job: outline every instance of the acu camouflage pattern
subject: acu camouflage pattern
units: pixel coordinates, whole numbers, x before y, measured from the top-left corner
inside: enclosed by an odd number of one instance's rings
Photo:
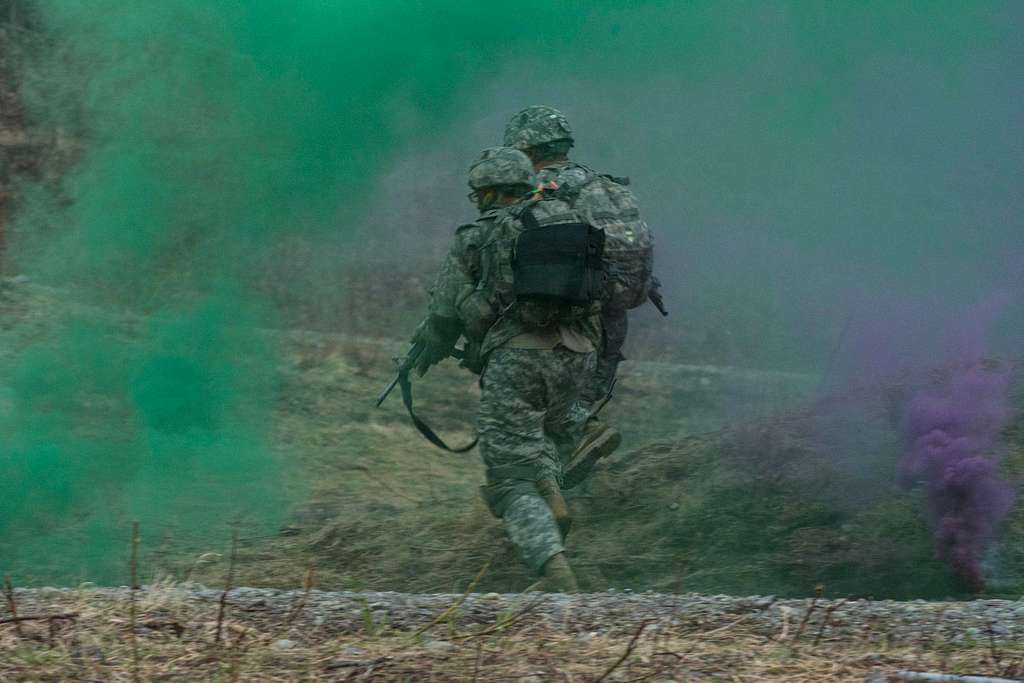
[[[538,489],[538,482],[560,480],[563,461],[568,460],[581,435],[588,415],[579,402],[583,382],[594,372],[594,353],[575,353],[561,346],[551,350],[511,348],[504,345],[513,338],[536,329],[515,312],[515,301],[511,299],[511,259],[515,236],[523,226],[518,222],[523,203],[484,212],[476,221],[458,228],[450,251],[430,294],[430,314],[448,318],[455,314],[462,323],[464,336],[480,362],[482,392],[478,415],[479,448],[487,470],[487,483],[481,490],[490,510],[501,519],[524,563],[538,574],[549,559],[563,550],[561,530]],[[572,325],[597,346],[600,341],[599,305]],[[565,202],[540,201],[542,219],[572,210]]]
[[[459,226],[456,231],[452,245],[432,286],[429,290],[429,312],[440,317],[454,317],[462,319],[460,312],[465,301],[476,293],[481,274],[480,259],[480,250],[496,219],[500,213],[500,209],[493,209],[481,213],[475,222]],[[468,338],[472,331],[468,326],[465,333]],[[465,327],[467,321],[462,320]]]
[[[541,169],[537,174],[538,182],[544,184],[554,181],[558,186],[555,195],[563,199],[589,223],[605,232],[605,268],[608,275],[608,286],[605,308],[627,310],[645,304],[650,290],[653,271],[653,235],[640,213],[635,197],[627,186],[628,180],[600,174],[581,164],[566,161]]]
[[[551,324],[565,324],[597,346],[601,343],[600,320],[600,302],[590,306],[557,306],[516,301],[513,294],[512,255],[516,237],[523,228],[519,213],[528,203],[536,207],[535,215],[540,221],[554,220],[560,215],[575,216],[565,202],[545,199],[519,203],[513,206],[484,212],[476,222],[458,227],[453,245],[430,292],[430,312],[441,317],[457,316],[463,324],[464,335],[483,357],[515,337]]]
[[[593,372],[594,353],[575,353],[561,346],[551,350],[525,349],[504,347],[492,352],[482,378],[482,390],[477,423],[481,455],[488,470],[487,501],[498,516],[516,494],[536,492],[535,481],[560,479],[563,461],[567,461],[581,436],[587,414],[578,401],[584,378]]]
[[[606,396],[616,375],[618,365],[624,358],[622,350],[628,331],[627,310],[645,303],[652,286],[653,270],[653,235],[640,214],[635,198],[624,182],[599,174],[582,164],[566,161],[543,169],[536,174],[539,183],[558,183],[558,193],[563,197],[593,225],[605,229],[605,266],[608,279],[608,294],[600,315],[603,338],[597,360],[595,373],[583,390],[583,402],[592,407]]]
[[[486,251],[488,271],[484,278],[490,280],[500,310],[504,311],[503,317],[514,319],[520,325],[533,329],[544,329],[559,325],[568,325],[595,344],[600,342],[598,318],[603,303],[598,300],[586,305],[551,302],[547,301],[517,300],[514,293],[513,259],[516,242],[519,236],[526,228],[523,218],[524,211],[530,211],[540,228],[561,223],[579,223],[587,220],[564,201],[545,192],[510,208],[496,225],[492,250]]]
[[[504,134],[504,145],[521,150],[553,142],[564,140],[573,141],[572,131],[566,118],[560,111],[551,107],[539,105],[535,105],[526,108],[515,114],[507,125]]]
[[[556,554],[564,551],[562,536],[551,512],[544,500],[535,494],[519,496],[508,507],[502,519],[505,530],[516,549],[522,562],[534,572],[541,575],[545,563]]]
[[[493,147],[484,150],[481,155],[470,167],[468,175],[468,184],[473,190],[503,185],[522,185],[526,187],[533,187],[535,181],[532,161],[521,151],[507,147]]]

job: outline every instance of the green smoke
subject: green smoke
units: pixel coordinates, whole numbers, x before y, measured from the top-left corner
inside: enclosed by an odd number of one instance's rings
[[[147,540],[172,532],[198,546],[224,540],[233,521],[271,531],[289,510],[289,453],[274,452],[269,442],[277,363],[273,329],[279,315],[259,293],[260,265],[273,256],[273,245],[290,236],[309,240],[357,234],[357,218],[378,173],[403,147],[443,127],[512,48],[528,50],[587,17],[567,6],[549,11],[550,27],[517,41],[523,21],[512,21],[497,7],[468,7],[460,3],[348,2],[261,0],[241,4],[183,0],[138,3],[125,0],[39,0],[35,17],[43,35],[23,73],[23,91],[35,123],[73,138],[73,164],[57,196],[47,187],[28,188],[13,238],[13,259],[31,278],[57,290],[44,330],[17,347],[7,362],[9,406],[3,416],[7,473],[0,496],[0,552],[6,568],[39,580],[115,580],[124,573],[124,547],[130,520],[140,519]],[[316,295],[342,297],[337,290]]]
[[[514,108],[541,101],[566,108],[581,131],[579,156],[630,174],[659,235],[663,276],[675,296],[677,334],[724,314],[737,334],[762,344],[755,362],[828,355],[835,319],[797,340],[827,301],[794,307],[801,294],[830,292],[831,265],[868,264],[873,295],[891,279],[909,278],[917,290],[942,277],[909,257],[919,254],[950,267],[950,278],[977,277],[987,250],[968,265],[959,259],[968,240],[952,213],[961,196],[1002,203],[1010,186],[936,188],[946,168],[985,166],[968,148],[977,143],[996,160],[993,177],[1017,168],[993,134],[947,146],[927,160],[930,136],[951,140],[971,108],[970,102],[928,109],[973,77],[957,61],[1006,40],[998,12],[956,3],[863,3],[823,8],[815,3],[464,2],[256,0],[240,3],[199,0],[38,0],[38,20],[46,39],[26,68],[24,91],[36,123],[64,130],[81,144],[80,157],[56,198],[44,187],[30,188],[13,237],[13,257],[23,272],[58,292],[50,321],[5,359],[4,461],[8,472],[0,491],[0,553],[5,567],[51,579],[118,580],[129,521],[140,519],[147,540],[169,527],[203,545],[222,542],[235,519],[271,531],[289,509],[294,455],[270,447],[279,355],[273,331],[292,311],[276,309],[264,294],[265,269],[283,240],[340,245],[339,257],[363,235],[367,207],[408,203],[415,190],[461,198],[460,187],[434,187],[435,174],[397,186],[380,183],[395,160],[440,138],[466,152],[498,142],[501,125]],[[895,128],[925,134],[890,137],[885,96],[923,122]],[[863,88],[893,63],[897,74],[922,76],[915,87]],[[454,215],[417,217],[415,229],[447,240]],[[345,298],[334,280],[300,290],[290,298]],[[792,273],[820,253],[830,256],[809,279]],[[694,259],[685,284],[672,282],[682,251]],[[1016,104],[999,102],[986,121],[995,129]],[[484,135],[466,131],[483,115],[495,124]],[[913,186],[910,198],[892,191],[894,177]],[[88,306],[121,313],[97,317]]]
[[[64,129],[82,144],[82,156],[64,185],[65,203],[38,189],[16,228],[15,255],[23,271],[59,291],[58,298],[129,310],[101,317],[54,306],[43,337],[31,340],[7,364],[9,408],[3,416],[5,476],[0,498],[0,552],[6,569],[37,580],[116,580],[125,570],[123,559],[129,521],[140,519],[144,537],[152,542],[169,530],[197,545],[223,542],[235,520],[270,531],[288,510],[286,455],[272,453],[268,441],[277,360],[272,335],[260,331],[274,324],[275,315],[247,285],[257,276],[251,269],[275,237],[291,233],[314,235],[345,228],[373,174],[407,132],[435,125],[456,91],[448,80],[469,66],[451,52],[420,53],[412,38],[443,30],[443,18],[421,13],[399,27],[392,23],[402,5],[258,2],[241,5],[183,0],[154,3],[41,1],[38,19],[48,41],[27,69],[25,91],[37,124]]]

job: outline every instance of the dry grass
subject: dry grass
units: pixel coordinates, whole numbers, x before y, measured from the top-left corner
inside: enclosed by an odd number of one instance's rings
[[[798,637],[766,629],[742,617],[722,627],[642,622],[640,613],[600,632],[583,630],[568,617],[560,624],[545,619],[504,619],[500,627],[484,624],[459,627],[452,623],[441,624],[425,637],[391,630],[387,625],[354,616],[351,624],[321,623],[306,611],[299,620],[233,605],[225,622],[223,643],[215,643],[217,601],[198,600],[182,587],[166,583],[145,590],[139,602],[136,629],[141,680],[284,681],[397,680],[478,681],[657,681],[701,679],[740,681],[864,681],[869,672],[909,669],[1000,675],[1010,672],[1022,653],[1005,647],[998,653],[984,643],[969,641],[957,645],[931,640],[911,646],[890,647],[869,633],[843,637]],[[31,605],[33,613],[78,613],[74,620],[23,622],[21,635],[10,625],[0,625],[0,681],[97,681],[128,680],[132,666],[126,596],[81,589],[45,595]]]

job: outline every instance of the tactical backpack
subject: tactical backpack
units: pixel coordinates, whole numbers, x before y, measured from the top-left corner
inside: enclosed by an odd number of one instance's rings
[[[563,201],[543,197],[525,204],[505,226],[509,249],[507,260],[498,267],[504,277],[496,284],[499,296],[508,312],[525,324],[538,327],[570,323],[592,315],[598,310],[606,289],[604,266],[605,235],[603,231],[587,222]]]
[[[633,193],[627,188],[630,179],[598,174],[585,166],[572,162],[567,169],[557,171],[560,185],[554,192],[557,197],[563,199],[591,225],[604,231],[604,266],[606,273],[607,290],[604,297],[606,307],[622,310],[634,308],[646,302],[651,288],[653,264],[653,235],[641,215]]]
[[[545,218],[543,224],[535,213],[538,203],[525,208],[520,218],[525,229],[518,235],[512,257],[514,292],[517,301],[553,302],[579,306],[588,306],[602,296],[605,282],[603,274],[604,232],[578,219],[568,219],[558,216]]]

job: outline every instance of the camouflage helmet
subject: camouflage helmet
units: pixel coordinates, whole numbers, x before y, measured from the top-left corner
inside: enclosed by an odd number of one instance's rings
[[[565,116],[558,110],[551,107],[540,105],[535,105],[526,108],[515,114],[505,128],[504,137],[504,145],[521,150],[557,141],[573,141],[572,131]]]
[[[507,147],[494,147],[483,150],[479,158],[469,167],[468,182],[470,187],[475,190],[502,185],[523,185],[531,187],[535,184],[533,165],[529,158],[521,151]]]

